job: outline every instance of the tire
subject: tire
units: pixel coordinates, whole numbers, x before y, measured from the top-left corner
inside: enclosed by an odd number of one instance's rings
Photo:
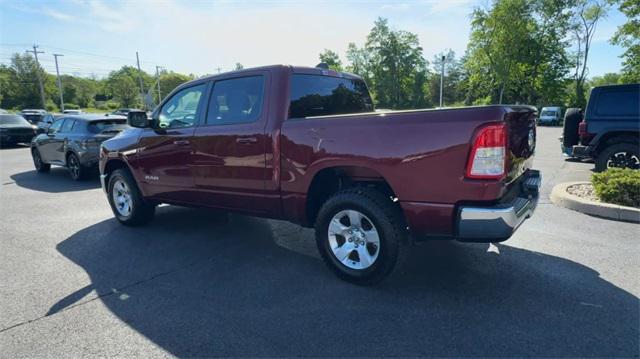
[[[579,145],[579,137],[578,130],[579,124],[583,118],[582,114],[581,109],[577,108],[568,108],[565,113],[563,128],[563,144],[565,148],[570,148],[575,145]]]
[[[69,170],[71,176],[73,180],[78,181],[84,180],[88,177],[89,169],[82,165],[77,155],[71,152],[67,157],[67,166]]]
[[[107,188],[107,197],[112,210],[117,220],[124,225],[133,226],[143,225],[151,221],[154,215],[156,206],[152,203],[147,201],[143,198],[135,181],[129,171],[124,169],[120,169],[113,172],[109,177]],[[128,211],[124,208],[128,206]]]
[[[322,206],[318,214],[315,225],[316,243],[323,260],[340,279],[359,285],[371,285],[381,281],[403,262],[408,241],[408,231],[400,209],[396,204],[378,191],[364,188],[353,188],[340,191],[328,199]],[[351,217],[360,222],[354,226],[351,222]]]
[[[51,165],[43,162],[40,154],[38,150],[39,149],[34,148],[31,152],[32,153],[32,157],[36,171],[39,173],[43,173],[48,172],[50,171]]]
[[[639,145],[631,143],[622,142],[620,143],[616,143],[608,146],[598,154],[596,158],[595,169],[596,172],[601,172],[607,170],[608,168],[615,167],[630,168],[638,170],[640,169],[640,156]]]

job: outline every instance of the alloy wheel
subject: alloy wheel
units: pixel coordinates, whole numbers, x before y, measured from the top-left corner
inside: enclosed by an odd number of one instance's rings
[[[342,210],[333,216],[328,227],[328,239],[331,250],[336,259],[349,268],[357,270],[363,270],[372,266],[377,259],[380,251],[380,240],[379,233],[372,221],[364,214],[356,210]]]
[[[637,155],[624,151],[620,151],[622,152],[617,152],[610,156],[607,162],[607,168],[623,168],[640,169],[640,160]]]
[[[112,196],[115,207],[119,214],[125,217],[129,216],[131,214],[133,207],[132,198],[130,190],[128,186],[125,182],[121,180],[117,180],[114,184],[112,190]]]

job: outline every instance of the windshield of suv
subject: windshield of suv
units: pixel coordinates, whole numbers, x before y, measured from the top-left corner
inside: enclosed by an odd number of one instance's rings
[[[556,116],[556,112],[554,111],[543,111],[541,114],[541,116],[548,117],[552,117]]]
[[[100,133],[106,130],[114,129],[120,127],[126,126],[126,120],[101,120],[99,121],[94,121],[90,122],[88,128],[90,133]]]
[[[5,125],[21,125],[30,126],[30,125],[23,117],[16,115],[0,115],[0,124]]]

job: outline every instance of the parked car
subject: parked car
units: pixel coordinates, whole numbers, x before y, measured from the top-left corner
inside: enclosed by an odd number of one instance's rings
[[[79,109],[68,109],[61,112],[65,115],[79,115],[83,114],[83,111]]]
[[[37,135],[37,127],[30,123],[20,115],[10,114],[0,114],[0,146],[7,146],[14,145],[18,143],[29,143],[33,137]]]
[[[69,116],[58,119],[49,127],[46,134],[39,135],[31,141],[31,151],[34,164],[38,172],[48,172],[51,165],[57,165],[69,168],[71,176],[74,180],[85,179],[92,170],[95,172],[99,156],[99,146],[105,140],[113,137],[126,128],[126,118],[122,116],[96,115],[83,115],[79,116]]]
[[[562,114],[562,107],[543,107],[540,112],[540,115],[538,121],[538,125],[561,125],[563,117]]]
[[[640,84],[602,86],[593,88],[588,101],[585,114],[579,109],[568,109],[565,118],[562,141],[562,150],[568,156],[583,159],[595,159],[595,170],[599,172],[611,167],[618,167],[640,169]]]
[[[19,114],[33,125],[37,125],[48,113],[46,110],[38,109],[22,109]]]
[[[409,239],[444,238],[478,242],[506,241],[536,207],[540,182],[539,172],[531,169],[536,139],[536,109],[528,106],[493,106],[453,109],[374,112],[370,95],[362,78],[354,75],[316,68],[272,66],[227,73],[195,80],[179,86],[156,109],[149,120],[144,112],[129,112],[128,123],[135,128],[105,142],[101,145],[100,177],[115,217],[124,225],[139,225],[151,220],[157,203],[218,208],[236,212],[286,220],[316,229],[316,241],[323,259],[340,278],[362,284],[375,283],[388,275],[405,252]]]

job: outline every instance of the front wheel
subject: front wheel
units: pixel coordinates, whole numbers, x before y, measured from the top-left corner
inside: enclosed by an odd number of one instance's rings
[[[618,143],[607,147],[597,156],[595,169],[597,172],[601,172],[611,168],[629,168],[637,170],[640,170],[640,152],[637,145],[629,143]]]
[[[108,187],[108,199],[113,212],[117,220],[121,223],[125,225],[133,226],[145,224],[152,220],[155,212],[155,204],[145,201],[140,192],[135,181],[130,173],[126,170],[121,169],[115,171],[109,176]]]
[[[407,243],[407,229],[400,210],[391,199],[376,191],[362,188],[355,188],[340,191],[326,201],[320,210],[316,222],[315,230],[318,249],[324,261],[335,274],[342,279],[360,285],[369,285],[379,282],[389,275],[403,258],[405,247]]]

